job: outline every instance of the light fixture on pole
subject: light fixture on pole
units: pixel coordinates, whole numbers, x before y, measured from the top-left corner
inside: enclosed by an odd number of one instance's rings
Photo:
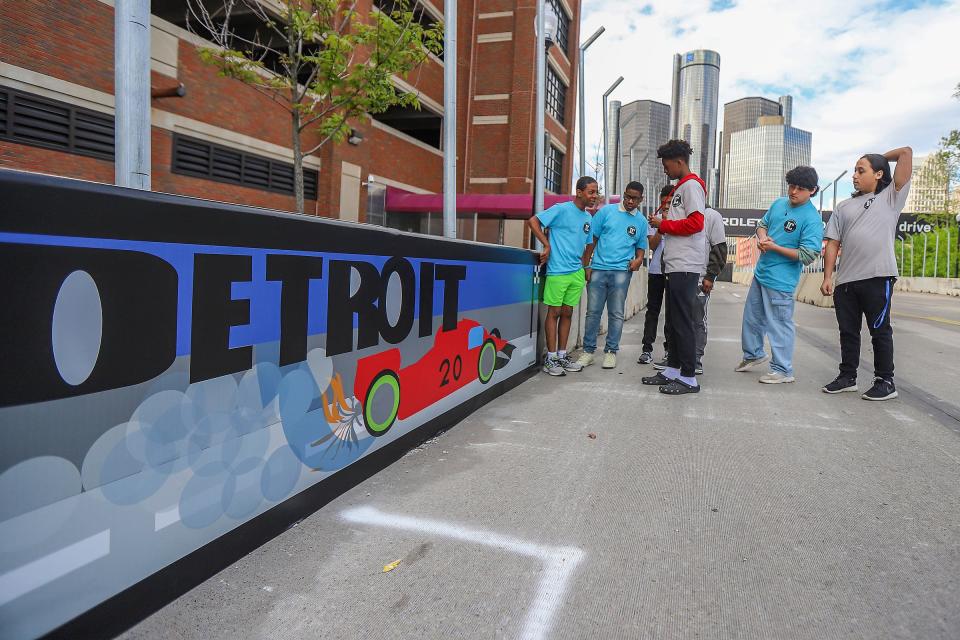
[[[579,169],[579,177],[586,175],[585,122],[585,61],[584,63],[586,49],[605,31],[605,27],[602,26],[579,47],[578,70],[578,117],[580,156]]]
[[[544,0],[537,0],[537,15],[535,27],[536,41],[536,78],[537,82],[534,137],[535,145],[534,208],[534,215],[543,211],[544,198],[545,146],[544,142],[545,134],[546,62],[547,48],[556,41],[559,28],[559,20],[551,6],[547,6]],[[541,247],[539,240],[536,244],[538,251]]]
[[[604,190],[604,203],[609,203],[609,195],[610,185],[608,185],[606,179],[608,168],[607,148],[608,132],[608,100],[609,96],[624,79],[621,75],[607,90],[603,95],[603,105],[602,109],[603,127],[603,165],[605,179]]]
[[[824,192],[828,189],[833,185],[833,180],[820,190],[819,199],[819,205],[818,210],[822,217],[822,210],[823,196]]]

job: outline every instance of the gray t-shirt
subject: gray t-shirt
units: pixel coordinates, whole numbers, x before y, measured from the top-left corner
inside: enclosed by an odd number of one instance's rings
[[[894,243],[899,216],[906,202],[911,182],[907,181],[899,191],[891,184],[878,194],[870,193],[848,199],[838,204],[828,223],[824,236],[829,239],[840,240],[841,250],[836,278],[836,285],[877,277],[895,277],[899,275],[895,256]]]
[[[709,257],[712,247],[726,241],[725,228],[722,216],[719,212],[711,208],[706,208],[703,213],[704,219],[705,253],[704,252],[703,264],[700,271],[700,276],[705,276],[709,262]]]
[[[649,274],[654,275],[662,275],[662,259],[664,244],[661,237],[661,241],[654,250],[650,258],[648,269]],[[650,225],[648,228],[648,241],[657,233],[657,229]]]
[[[704,263],[704,247],[706,234],[702,230],[694,234],[687,236],[664,234],[664,266],[663,270],[665,274],[679,272],[700,273]],[[691,214],[697,212],[703,213],[705,209],[705,194],[700,182],[695,179],[688,179],[675,190],[665,220],[684,220]]]

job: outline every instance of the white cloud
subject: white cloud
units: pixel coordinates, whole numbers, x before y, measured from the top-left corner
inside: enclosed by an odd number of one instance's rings
[[[670,103],[672,55],[701,47],[715,50],[721,54],[720,128],[723,104],[753,94],[775,99],[783,90],[794,96],[794,126],[813,131],[813,163],[826,183],[866,152],[882,152],[897,146],[910,145],[918,155],[935,150],[942,135],[960,125],[960,101],[950,97],[960,80],[960,59],[955,52],[960,33],[960,0],[941,2],[891,2],[886,5],[858,5],[827,0],[740,0],[731,9],[709,13],[710,0],[679,2],[650,2],[654,9],[648,16],[641,12],[643,2],[631,6],[612,0],[585,0],[581,32],[585,37],[603,24],[607,31],[589,49],[586,57],[588,154],[602,138],[601,95],[620,74],[626,79],[610,98],[626,102],[645,98]],[[849,180],[841,181],[838,196],[850,190]]]

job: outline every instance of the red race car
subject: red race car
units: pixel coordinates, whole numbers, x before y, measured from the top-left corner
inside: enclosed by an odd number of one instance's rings
[[[462,319],[454,330],[446,331],[441,330],[436,334],[433,347],[418,361],[401,369],[401,353],[397,347],[359,359],[354,380],[354,396],[362,402],[364,423],[370,435],[379,436],[387,432],[397,418],[406,419],[475,380],[485,384],[491,380],[495,371],[508,363],[514,346],[502,339],[497,328],[488,333],[476,320]]]

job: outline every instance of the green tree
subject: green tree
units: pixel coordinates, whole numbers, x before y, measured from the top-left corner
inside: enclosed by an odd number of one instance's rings
[[[294,188],[298,213],[304,211],[303,158],[330,142],[341,142],[349,135],[351,121],[367,121],[371,114],[381,113],[394,106],[421,107],[417,95],[396,89],[392,77],[406,78],[423,63],[429,52],[440,53],[443,41],[443,24],[422,24],[417,10],[406,0],[389,0],[387,10],[361,15],[356,9],[356,0],[188,0],[188,24],[191,30],[212,42],[212,46],[198,48],[202,60],[218,68],[220,75],[238,80],[260,91],[285,108],[290,114],[294,168]],[[301,137],[308,130],[317,132],[320,141],[305,149]]]

